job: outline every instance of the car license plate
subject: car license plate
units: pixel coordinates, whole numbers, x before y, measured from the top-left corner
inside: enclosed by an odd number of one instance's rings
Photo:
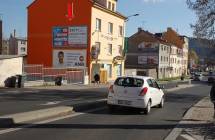
[[[118,104],[123,105],[131,105],[132,102],[130,101],[122,100],[118,100]]]

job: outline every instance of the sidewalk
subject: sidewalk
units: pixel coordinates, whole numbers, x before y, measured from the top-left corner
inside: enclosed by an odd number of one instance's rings
[[[29,89],[29,88],[40,89],[53,89],[51,90],[55,89],[60,90],[64,90],[71,89],[78,90],[83,89],[81,90],[88,89],[95,89],[104,88],[108,88],[109,86],[109,84],[97,84],[99,85],[95,84],[84,85],[80,84],[68,84],[70,85],[55,86],[39,86],[29,87],[25,87]]]
[[[195,105],[191,110],[191,115],[184,118],[186,120],[188,120],[184,122],[187,124],[192,124],[192,127],[183,129],[182,133],[181,134],[178,139],[183,138],[187,136],[191,138],[189,139],[200,140],[214,140],[215,138],[215,123],[213,118],[214,112],[213,105],[210,101],[209,97],[206,97]]]
[[[200,101],[191,108],[189,110],[181,121],[176,127],[168,136],[166,139],[166,140],[170,139],[183,140],[215,140],[215,123],[213,118],[214,112],[213,105],[210,101],[209,97],[206,97]]]

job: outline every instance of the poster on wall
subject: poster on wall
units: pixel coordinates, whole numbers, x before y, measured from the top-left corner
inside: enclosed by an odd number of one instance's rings
[[[53,53],[53,66],[57,68],[71,68],[86,67],[86,50],[54,50]]]
[[[158,48],[159,48],[157,43],[141,42],[143,43],[141,43],[138,45],[138,49],[140,49],[144,50],[145,49],[158,50]]]
[[[66,27],[55,27],[53,30],[53,45],[56,46],[60,47],[67,46],[68,46],[68,28]]]
[[[53,47],[63,47],[76,48],[80,48],[87,47],[87,27],[85,26],[72,26],[68,27],[54,27],[53,30]]]
[[[68,43],[70,46],[83,47],[87,47],[87,27],[85,26],[77,26],[75,27],[69,27],[68,38]]]
[[[138,64],[142,64],[153,65],[157,65],[158,63],[158,56],[138,56]]]

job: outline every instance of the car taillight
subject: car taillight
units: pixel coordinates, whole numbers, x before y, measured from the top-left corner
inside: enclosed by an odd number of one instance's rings
[[[146,87],[142,89],[139,96],[143,96],[147,94],[148,88]]]
[[[109,88],[109,92],[114,93],[113,85],[112,84]]]

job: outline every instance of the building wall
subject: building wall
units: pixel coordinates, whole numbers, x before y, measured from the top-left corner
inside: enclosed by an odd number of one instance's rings
[[[8,55],[9,53],[9,40],[3,40],[2,47],[2,54],[4,55]]]
[[[9,38],[9,55],[17,55],[17,49],[18,43],[16,38],[12,36]]]
[[[178,54],[178,51],[182,51],[182,49],[180,49],[177,47],[173,45],[171,47],[170,62],[170,67],[172,68],[171,73],[171,77],[177,77],[181,76],[183,72],[182,71],[182,54]]]
[[[189,59],[188,61],[189,49],[189,39],[186,37],[184,37],[183,53],[183,64],[182,65],[184,74],[187,74],[188,72],[188,65],[189,61],[188,63]]]
[[[22,68],[23,62],[23,58],[21,57],[17,57],[19,58],[2,59],[0,59],[0,87],[5,85],[4,82],[6,79],[12,76],[14,76],[18,74],[22,74],[23,69]]]
[[[109,13],[103,11],[97,8],[93,7],[92,10],[92,22],[91,26],[92,30],[91,35],[91,47],[95,45],[96,42],[100,42],[100,53],[98,56],[98,61],[92,61],[91,64],[91,70],[93,66],[93,65],[97,63],[102,65],[100,67],[105,69],[106,67],[105,65],[108,64],[112,66],[112,76],[107,79],[109,80],[113,80],[117,77],[117,73],[118,65],[114,65],[113,62],[114,57],[118,56],[122,56],[122,53],[120,53],[120,48],[123,49],[124,47],[124,35],[122,36],[119,35],[119,26],[125,27],[124,21],[125,20]],[[101,31],[96,31],[96,18],[101,19]],[[108,24],[109,22],[113,23],[113,34],[109,34],[108,31]],[[124,60],[120,61],[118,61],[118,64],[121,65],[121,72],[123,76],[124,74]],[[108,48],[108,44],[112,44],[112,54],[109,54]],[[95,71],[92,70],[91,77],[92,80],[95,73]],[[124,33],[124,29],[123,27],[123,31]]]
[[[87,26],[88,28],[88,47],[83,49],[77,48],[56,48],[54,49],[71,50],[87,50],[87,65],[89,64],[90,58],[90,47],[91,19],[91,12],[92,2],[89,0],[70,0],[69,2],[74,4],[74,16],[71,20],[67,17],[68,9],[68,0],[59,0],[61,1],[53,0],[38,0],[34,2],[28,7],[28,56],[27,63],[30,64],[43,64],[46,66],[50,66],[51,68],[53,61],[53,46],[52,33],[53,27],[60,26]]]
[[[25,40],[18,40],[18,44],[17,42],[18,46],[17,45],[18,48],[17,50],[18,54],[19,55],[27,55],[27,41]]]
[[[162,44],[160,44],[159,47],[159,59],[158,76],[159,79],[168,78],[170,77],[170,71],[169,67],[170,63],[169,60],[170,62],[170,46]]]

